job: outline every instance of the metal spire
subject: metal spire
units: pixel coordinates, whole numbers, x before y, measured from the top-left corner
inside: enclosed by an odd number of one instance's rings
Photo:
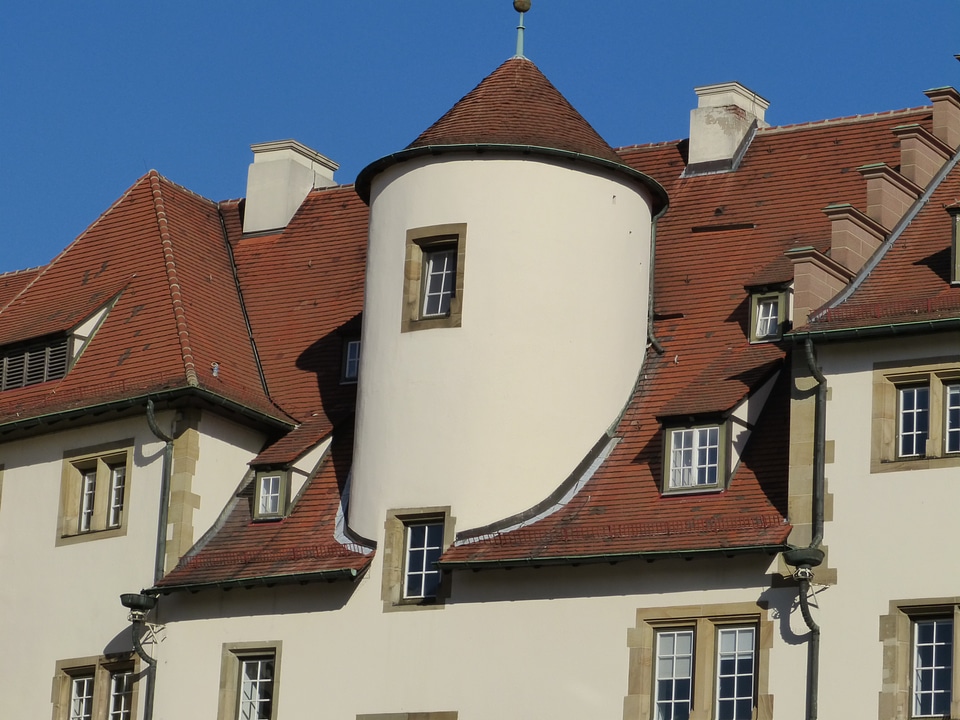
[[[531,0],[513,0],[514,9],[520,14],[519,20],[517,41],[516,57],[524,58],[524,13],[530,10],[531,4]]]

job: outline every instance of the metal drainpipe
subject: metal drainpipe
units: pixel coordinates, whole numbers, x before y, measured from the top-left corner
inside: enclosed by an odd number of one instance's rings
[[[162,470],[159,514],[154,571],[154,584],[163,577],[165,565],[165,554],[167,531],[172,464],[173,456],[173,438],[161,431],[157,423],[154,412],[154,405],[152,399],[147,399],[147,422],[154,435],[159,439],[165,442]]]
[[[131,632],[133,644],[136,651],[139,656],[147,665],[147,684],[144,703],[144,709],[143,720],[152,720],[153,715],[154,699],[156,679],[156,669],[157,661],[146,653],[142,646],[140,638],[141,630],[144,624],[142,620],[133,620],[131,627]]]
[[[808,645],[808,657],[806,699],[807,720],[816,720],[818,716],[820,628],[813,618],[809,606],[810,581],[814,575],[813,569],[822,563],[824,554],[821,548],[824,530],[825,456],[825,443],[827,380],[817,367],[812,340],[808,337],[805,342],[805,356],[808,368],[817,382],[815,402],[812,505],[812,535],[809,545],[804,548],[795,548],[782,554],[786,563],[795,567],[794,577],[799,581],[799,603],[802,616],[811,633]]]

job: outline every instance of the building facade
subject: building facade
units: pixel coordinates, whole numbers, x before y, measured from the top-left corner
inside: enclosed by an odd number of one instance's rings
[[[793,126],[769,126],[766,100],[736,82],[700,87],[685,140],[611,149],[529,59],[508,59],[406,148],[370,164],[352,186],[335,183],[336,162],[292,140],[255,145],[245,200],[209,202],[151,170],[47,266],[0,275],[0,598],[5,652],[0,673],[18,688],[0,697],[0,716],[73,720],[153,718],[323,718],[435,720],[525,717],[728,720],[829,717],[960,717],[958,586],[949,552],[960,452],[960,266],[958,262],[960,95],[950,87],[931,90],[923,107]]]

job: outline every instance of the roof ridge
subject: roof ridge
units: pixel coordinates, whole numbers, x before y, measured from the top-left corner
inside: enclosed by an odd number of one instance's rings
[[[37,266],[40,270],[32,280],[26,285],[4,305],[0,307],[0,315],[9,308],[57,263],[94,228],[98,225],[136,189],[150,174],[157,172],[151,170],[135,182],[113,203],[92,222],[75,238],[69,243],[48,263],[42,266]],[[18,271],[25,272],[28,270]]]
[[[187,381],[189,385],[196,387],[199,383],[189,337],[185,307],[183,303],[173,250],[173,242],[170,233],[163,199],[162,184],[165,179],[154,169],[148,173],[164,258],[165,267],[177,329],[177,336],[181,351]]]
[[[767,133],[813,127],[819,127],[873,120],[915,113],[925,110],[931,111],[933,106],[927,105],[899,109],[880,111],[872,113],[860,114],[808,121],[796,123],[758,128],[758,132]]]
[[[628,151],[628,150],[649,148],[664,147],[675,145],[685,140],[687,138],[681,138],[679,139],[660,141],[656,141],[645,143],[638,143],[627,145],[614,147],[614,152]]]
[[[8,271],[0,272],[0,279],[5,277],[17,275],[43,269],[46,265],[38,265],[36,266]]]

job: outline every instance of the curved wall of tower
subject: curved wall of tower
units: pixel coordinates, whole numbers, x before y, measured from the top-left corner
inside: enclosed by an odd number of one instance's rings
[[[387,509],[449,506],[460,530],[482,526],[527,509],[549,496],[574,470],[622,410],[637,379],[645,351],[650,255],[651,211],[647,191],[628,175],[582,163],[574,165],[544,157],[487,154],[420,157],[390,166],[373,179],[356,438],[349,513],[350,526],[365,537],[378,537]],[[461,279],[459,327],[423,327],[415,282],[434,239],[454,244],[458,233]]]

